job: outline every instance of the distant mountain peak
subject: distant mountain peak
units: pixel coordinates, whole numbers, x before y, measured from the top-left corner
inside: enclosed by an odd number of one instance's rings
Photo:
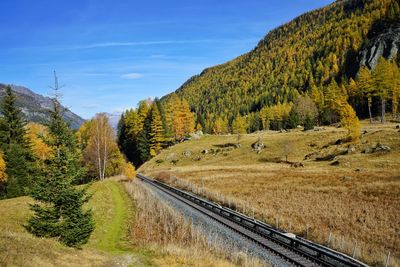
[[[17,97],[17,104],[22,110],[25,115],[27,120],[32,122],[45,123],[49,120],[49,110],[53,107],[51,98],[43,96],[34,92],[28,88],[21,86],[14,85],[10,85],[12,90],[16,93]],[[65,110],[63,116],[65,120],[69,123],[71,127],[75,129],[80,127],[83,123],[84,119],[72,112],[67,108],[64,107]],[[0,83],[0,99],[2,99],[5,93],[5,89],[7,85]]]

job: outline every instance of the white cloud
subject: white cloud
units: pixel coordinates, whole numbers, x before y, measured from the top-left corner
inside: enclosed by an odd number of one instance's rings
[[[126,79],[138,79],[142,77],[143,77],[143,75],[139,73],[129,73],[121,75],[121,78]]]

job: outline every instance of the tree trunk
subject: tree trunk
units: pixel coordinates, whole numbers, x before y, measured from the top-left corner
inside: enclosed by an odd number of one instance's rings
[[[370,124],[372,124],[372,120],[371,105],[372,99],[368,98],[368,107],[370,122]]]
[[[381,101],[381,122],[382,124],[385,123],[385,113],[386,101],[387,100],[383,99]]]
[[[107,160],[107,152],[108,154],[107,147],[107,130],[106,123],[104,120],[103,124],[104,130],[103,135],[104,133],[103,142],[104,148],[103,165],[103,179],[105,179],[105,175]]]
[[[96,128],[96,151],[98,164],[99,178],[101,181],[102,177],[101,158],[100,147],[100,133],[99,126],[97,123]]]

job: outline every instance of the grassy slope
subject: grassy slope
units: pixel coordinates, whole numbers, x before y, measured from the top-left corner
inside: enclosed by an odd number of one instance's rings
[[[0,201],[0,266],[108,266],[147,265],[147,259],[138,252],[128,252],[128,246],[124,239],[127,228],[129,218],[127,214],[132,214],[133,210],[128,197],[120,184],[114,180],[106,180],[106,181],[94,183],[90,190],[94,194],[89,204],[93,210],[96,223],[96,228],[91,237],[88,244],[80,250],[65,247],[55,240],[37,238],[26,232],[22,225],[23,225],[31,214],[27,204],[33,201],[27,197],[4,200]]]
[[[355,239],[358,243],[357,257],[373,264],[382,264],[385,253],[389,250],[395,255],[391,263],[397,261],[400,254],[400,215],[398,211],[400,204],[400,134],[393,124],[384,126],[363,124],[363,128],[368,131],[359,142],[355,143],[356,152],[349,155],[338,156],[339,166],[330,166],[331,162],[310,160],[303,160],[305,155],[314,152],[324,155],[331,153],[337,149],[344,149],[348,145],[321,147],[346,135],[344,130],[326,127],[324,131],[314,132],[293,131],[288,133],[264,132],[242,136],[240,149],[204,155],[200,152],[204,149],[218,149],[217,145],[236,142],[237,136],[205,136],[200,139],[179,144],[164,151],[155,158],[141,167],[139,171],[156,176],[160,175],[168,178],[171,174],[189,181],[200,188],[204,185],[207,191],[220,194],[252,215],[252,205],[257,216],[273,224],[279,219],[279,226],[302,235],[309,224],[309,237],[325,244],[331,231],[332,233],[331,246],[351,253]],[[304,161],[305,168],[293,168],[286,164],[271,162],[277,158],[284,159],[284,148],[286,144],[290,149],[289,157],[290,161]],[[390,153],[361,154],[361,150],[374,145],[379,142],[388,145],[393,149]],[[260,155],[250,150],[250,145],[260,137],[267,146]],[[192,155],[188,157],[183,156],[183,151],[191,151]],[[179,160],[176,165],[171,163],[172,159]],[[207,193],[213,199],[217,195]]]

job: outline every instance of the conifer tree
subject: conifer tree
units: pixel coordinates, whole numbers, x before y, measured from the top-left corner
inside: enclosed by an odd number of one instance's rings
[[[346,102],[338,102],[338,110],[339,110],[341,126],[346,129],[348,130],[348,136],[353,140],[355,140],[359,138],[361,134],[360,127],[360,123],[358,118],[353,108]]]
[[[125,113],[126,112],[122,113],[120,118],[118,122],[117,129],[117,142],[119,147],[121,151],[125,152],[125,144],[127,137],[127,127],[125,119]]]
[[[161,117],[163,131],[164,133],[163,140],[164,142],[167,136],[167,132],[166,132],[168,127],[167,125],[165,109],[163,103],[157,98],[156,97],[154,101],[156,104]]]
[[[313,118],[309,115],[307,114],[304,120],[304,131],[306,131],[314,129],[314,127],[315,123]]]
[[[181,100],[180,109],[180,114],[182,117],[182,119],[184,127],[184,134],[187,135],[193,132],[194,130],[195,124],[195,120],[194,115],[191,111],[188,102],[184,99]]]
[[[392,112],[394,116],[397,116],[398,111],[398,107],[400,95],[400,70],[396,63],[394,62],[393,61],[392,66],[393,83],[392,96]]]
[[[146,119],[148,115],[149,109],[149,103],[146,101],[140,101],[137,113],[137,119],[134,124],[133,127],[133,135],[138,135],[144,128],[144,124]]]
[[[136,110],[132,109],[126,112],[124,118],[123,124],[125,128],[124,131],[124,135],[123,138],[125,139],[118,142],[122,143],[123,150],[122,150],[125,155],[129,161],[134,163],[135,166],[139,166],[141,163],[140,157],[137,148],[137,140],[138,134],[134,131],[135,127],[135,126],[138,122],[138,115]]]
[[[224,120],[222,118],[218,117],[215,121],[213,125],[213,134],[218,135],[222,134],[224,130]]]
[[[391,65],[384,57],[380,58],[376,67],[373,73],[374,84],[377,92],[377,96],[381,99],[381,123],[384,123],[385,121],[386,101],[388,100],[393,88],[393,78],[391,69]]]
[[[150,116],[147,116],[144,121],[143,124],[142,129],[138,134],[136,140],[136,145],[140,160],[140,164],[142,164],[147,161],[151,158],[150,151],[149,134],[151,130],[151,120]]]
[[[162,122],[162,119],[157,105],[155,101],[151,106],[150,113],[150,129],[149,138],[150,156],[153,157],[161,150],[163,142],[164,142],[164,130]]]
[[[247,133],[246,120],[245,118],[241,116],[237,116],[232,123],[232,133],[237,134],[243,134]]]
[[[371,124],[372,122],[372,112],[371,114],[372,99],[376,94],[372,77],[370,72],[364,65],[360,70],[358,76],[358,84],[362,95],[367,98],[368,109],[370,121]]]
[[[179,140],[181,139],[190,133],[194,131],[194,126],[195,121],[193,113],[190,110],[190,108],[188,102],[184,99],[180,99],[182,100],[176,101],[176,105],[175,107],[176,111],[174,113],[173,122],[173,126],[174,136],[175,140]]]
[[[300,118],[298,113],[293,107],[289,114],[288,121],[288,128],[293,129],[297,127],[300,123]]]
[[[174,93],[172,93],[165,102],[164,108],[165,112],[165,121],[166,125],[165,130],[165,136],[168,141],[172,140],[176,137],[175,134],[174,126],[175,122],[175,116],[179,107],[180,103],[180,100],[178,96]]]
[[[6,168],[6,164],[4,159],[4,155],[1,151],[0,154],[0,199],[4,198],[5,197],[6,189],[6,184],[8,177],[7,178]]]
[[[4,158],[7,166],[6,173],[8,178],[6,186],[6,193],[7,197],[14,197],[24,195],[28,193],[32,184],[33,178],[37,171],[35,161],[36,160],[32,151],[30,143],[26,136],[26,131],[25,129],[26,123],[24,119],[22,111],[16,106],[16,96],[12,91],[10,86],[7,86],[5,92],[6,93],[0,105],[0,111],[3,115],[0,120],[0,146],[4,153]]]
[[[86,188],[76,188],[73,184],[75,180],[85,174],[80,166],[78,160],[79,155],[77,149],[77,145],[74,134],[62,117],[62,108],[58,100],[57,93],[58,87],[56,76],[56,96],[53,100],[53,108],[49,125],[49,137],[46,141],[53,151],[52,155],[46,162],[46,167],[31,193],[36,203],[30,206],[34,214],[28,221],[26,228],[32,233],[41,237],[56,237],[63,243],[69,246],[78,247],[88,241],[90,235],[94,228],[94,224],[91,210],[84,209],[83,206],[89,199]]]
[[[356,81],[355,83],[354,79],[350,78],[349,83],[346,89],[347,93],[350,97],[354,97],[357,96],[358,93],[357,88],[358,90],[357,86]]]

